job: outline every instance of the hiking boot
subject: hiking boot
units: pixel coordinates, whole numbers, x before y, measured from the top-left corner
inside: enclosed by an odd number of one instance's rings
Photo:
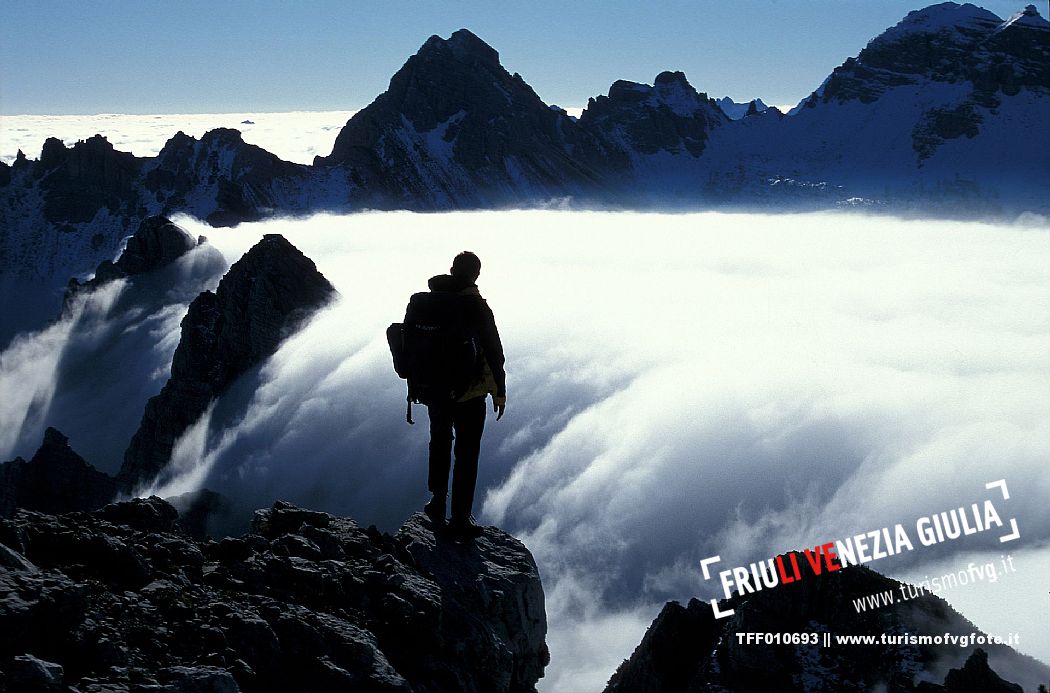
[[[423,512],[436,526],[443,527],[446,522],[445,516],[446,508],[446,502],[444,497],[434,495],[430,501],[424,505]]]
[[[463,519],[453,518],[448,524],[447,529],[449,533],[463,538],[472,539],[480,537],[483,533],[483,528],[474,523],[472,518]]]

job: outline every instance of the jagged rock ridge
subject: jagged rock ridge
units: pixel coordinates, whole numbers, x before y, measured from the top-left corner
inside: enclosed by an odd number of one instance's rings
[[[142,168],[143,160],[128,153],[118,151],[102,136],[96,135],[67,149],[61,141],[50,137],[44,142],[39,160],[33,166],[32,173],[46,194],[43,209],[44,218],[49,222],[61,224],[90,222],[101,209],[113,214],[134,214],[137,210],[134,183]]]
[[[0,677],[0,690],[27,690],[52,684],[61,690],[100,691],[158,690],[261,691],[332,691],[464,693],[531,693],[548,660],[542,587],[531,553],[513,537],[490,527],[471,545],[436,540],[423,515],[412,517],[395,536],[361,529],[352,521],[279,503],[256,514],[251,534],[219,541],[195,541],[178,531],[176,511],[158,498],[111,505],[99,511],[57,517],[24,511],[0,523]]]
[[[116,279],[140,275],[166,267],[197,246],[203,239],[194,239],[190,234],[166,217],[159,215],[145,218],[139,225],[135,233],[127,240],[127,244],[116,262],[105,260],[97,267],[91,280],[81,283],[75,278],[70,279],[63,302],[67,307],[74,296],[85,290],[91,290]]]
[[[302,191],[317,183],[308,167],[284,161],[261,148],[244,142],[238,129],[219,128],[208,132],[198,140],[181,132],[172,137],[146,169],[141,181],[144,194],[152,206],[164,210],[187,210],[215,226],[229,226],[262,218],[278,208],[298,211],[300,202],[305,202]]]
[[[591,99],[579,122],[581,127],[599,133],[604,138],[617,143],[626,152],[632,152],[638,155],[651,155],[663,151],[673,154],[689,154],[697,158],[703,153],[708,131],[725,123],[728,119],[715,102],[703,94],[696,91],[681,72],[662,72],[656,78],[652,86],[620,80],[613,84],[608,95]]]
[[[172,361],[171,376],[160,393],[148,402],[139,428],[126,451],[119,478],[126,490],[152,480],[168,463],[176,438],[202,415],[211,401],[227,389],[236,378],[273,353],[283,339],[300,326],[309,315],[333,298],[336,290],[317,270],[313,262],[279,234],[268,234],[229,269],[214,293],[206,290],[192,302],[182,322],[181,338]]]
[[[13,166],[0,168],[0,229],[0,289],[0,309],[7,318],[0,320],[0,346],[6,343],[18,329],[34,324],[31,315],[21,314],[30,300],[40,303],[71,276],[82,275],[114,255],[120,244],[147,216],[170,216],[181,211],[220,227],[281,213],[302,213],[349,208],[351,187],[342,169],[323,170],[286,162],[259,147],[245,143],[236,129],[217,129],[198,139],[177,132],[155,157],[140,158],[116,150],[102,135],[68,146],[53,138],[46,141],[38,161],[20,157]],[[57,302],[43,308],[49,316],[59,310]]]
[[[183,337],[171,358],[171,377],[161,393],[147,400],[123,399],[89,428],[101,427],[122,442],[131,438],[117,479],[89,465],[69,447],[67,438],[52,427],[44,435],[44,443],[29,462],[18,458],[0,466],[0,515],[9,515],[18,507],[56,512],[96,509],[113,500],[119,490],[127,494],[155,478],[167,465],[175,439],[239,376],[274,352],[282,340],[336,293],[330,283],[318,272],[313,262],[279,235],[267,235],[227,271],[215,292],[204,291],[190,303],[182,323]],[[130,282],[108,311],[136,315],[167,308],[173,292],[171,283],[186,280],[183,273],[162,272],[188,251],[219,253],[193,240],[186,232],[162,216],[145,219],[116,263],[103,262],[93,279],[85,284],[71,282],[67,299],[71,312],[112,279],[128,277]],[[54,395],[84,401],[99,387],[116,387],[116,382],[74,378],[69,391],[64,388],[64,373],[99,367],[111,378],[123,378],[124,371],[105,352],[126,350],[144,330],[149,336],[151,322],[125,324],[107,317],[101,327],[92,321],[85,329],[93,334],[86,347],[65,347],[63,357],[71,362],[56,368]],[[209,512],[225,509],[224,499],[206,494],[179,499],[179,504],[195,516],[196,532],[203,533]],[[41,434],[32,431],[62,414],[45,405],[43,410],[23,423],[23,437]],[[192,265],[209,268],[207,276],[226,265],[224,260],[204,254]],[[95,450],[95,461],[114,473],[119,452],[111,449],[109,455]],[[142,418],[138,429],[125,432],[122,426]],[[66,317],[77,327],[83,316],[78,313]],[[84,429],[83,416],[75,415],[72,422]],[[163,304],[150,303],[155,293],[163,297]],[[111,446],[109,435],[93,442]]]
[[[599,190],[608,172],[623,164],[622,160],[608,161],[602,145],[561,111],[550,109],[518,74],[511,75],[500,63],[498,53],[471,32],[463,28],[445,39],[432,35],[392,78],[386,92],[351,118],[338,135],[330,156],[314,158],[316,167],[344,166],[364,193],[362,203],[371,206],[419,209],[496,206],[574,194],[589,195]]]
[[[744,117],[765,111],[770,108],[759,98],[746,102],[739,103],[727,96],[715,100],[719,107],[726,116],[732,120],[738,120]]]
[[[102,506],[113,500],[118,490],[116,480],[91,466],[70,447],[68,438],[50,426],[45,432],[41,447],[28,462],[20,457],[0,465],[0,517],[10,517],[19,508],[49,513],[91,510]]]
[[[1032,6],[1005,22],[989,11],[967,4],[943,3],[910,13],[904,20],[875,39],[855,58],[851,58],[833,72],[826,84],[820,100],[843,102],[856,99],[863,103],[872,103],[894,87],[935,83],[957,86],[964,90],[963,97],[948,104],[933,106],[923,113],[912,134],[913,147],[920,161],[929,158],[946,140],[976,137],[984,118],[992,117],[1005,98],[1016,96],[1024,89],[1050,89],[1050,26]]]
[[[103,261],[88,282],[71,279],[67,287],[62,312],[43,334],[28,337],[4,365],[12,403],[22,416],[8,421],[3,452],[9,458],[17,455],[31,456],[48,426],[60,430],[74,441],[78,453],[105,473],[116,474],[127,443],[134,433],[147,400],[164,384],[156,381],[169,365],[176,344],[163,340],[158,343],[158,333],[167,333],[199,291],[216,284],[229,265],[219,251],[161,216],[144,219],[116,262]],[[52,365],[42,375],[35,362],[42,357]],[[109,496],[94,507],[113,500]]]

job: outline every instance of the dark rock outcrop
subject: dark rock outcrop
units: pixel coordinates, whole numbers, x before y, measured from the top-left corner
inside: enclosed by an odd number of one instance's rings
[[[808,574],[796,582],[723,601],[719,608],[735,610],[733,615],[716,620],[710,604],[694,599],[684,606],[677,602],[667,602],[630,658],[624,661],[608,682],[606,693],[687,693],[716,690],[729,692],[833,690],[838,691],[885,690],[889,693],[925,691],[1017,690],[1000,686],[1001,679],[988,668],[986,652],[991,653],[997,669],[1009,677],[1029,683],[1050,676],[1050,668],[1001,644],[975,644],[903,642],[882,643],[881,636],[983,635],[979,629],[955,611],[944,600],[927,593],[886,606],[858,612],[853,601],[887,592],[899,597],[901,584],[859,565],[817,576]],[[739,640],[737,633],[781,634],[792,633],[874,636],[877,642],[867,645],[757,644]],[[922,682],[941,679],[949,665],[966,661],[962,670],[949,673],[943,687]],[[957,688],[963,681],[986,682],[989,688]]]
[[[579,122],[581,126],[603,139],[619,143],[625,151],[648,155],[663,151],[672,154],[687,154],[697,157],[703,152],[709,130],[725,123],[729,120],[714,100],[694,89],[683,73],[666,71],[657,75],[652,86],[620,80],[612,84],[608,95],[591,99]]]
[[[913,148],[917,154],[920,161],[930,157],[945,140],[958,138],[964,136],[972,138],[978,134],[982,116],[970,103],[964,103],[951,107],[927,109],[912,131]]]
[[[89,510],[101,507],[114,499],[118,491],[116,480],[93,467],[71,448],[67,437],[54,428],[47,428],[40,448],[28,462],[20,457],[0,465],[0,517],[9,517],[19,508],[49,513]]]
[[[466,672],[450,669],[439,660],[427,662],[420,667],[419,677],[430,676],[426,671],[440,671],[450,690],[469,691],[531,691],[549,662],[549,653],[545,644],[546,622],[543,591],[533,559],[521,544],[493,528],[486,528],[478,543],[480,550],[436,538],[428,521],[417,515],[398,530],[394,541],[402,547],[419,570],[441,585],[457,585],[458,589],[445,591],[441,598],[442,614],[439,636],[440,647],[450,655],[459,649],[470,663],[472,671]],[[462,641],[460,634],[473,632],[479,622],[488,624],[489,635],[500,647],[485,647],[468,639]],[[391,659],[412,659],[413,644],[404,643],[402,653]],[[483,673],[486,681],[479,687],[478,673]]]
[[[190,250],[196,247],[198,242],[193,236],[164,216],[152,216],[143,220],[136,231],[128,240],[125,248],[116,262],[104,261],[98,266],[91,280],[80,284],[74,277],[68,284],[64,302],[67,307],[74,295],[86,290],[91,290],[112,280],[147,273],[169,265]]]
[[[219,128],[207,132],[198,140],[180,131],[167,142],[142,179],[143,188],[152,202],[160,205],[164,212],[196,207],[195,212],[214,226],[233,226],[240,222],[257,220],[271,213],[273,209],[288,205],[293,201],[282,196],[282,189],[305,185],[311,176],[306,166],[284,161],[258,146],[245,143],[237,129]],[[191,197],[201,201],[193,204]]]
[[[126,275],[131,276],[158,269],[171,263],[196,246],[198,242],[190,234],[164,216],[153,216],[143,220],[135,234],[129,239],[124,250],[116,262],[116,267]]]
[[[211,401],[227,389],[235,379],[273,353],[283,339],[299,327],[306,318],[333,297],[335,289],[317,270],[313,262],[280,235],[268,234],[231,267],[214,293],[206,290],[191,303],[182,323],[181,339],[173,357],[171,376],[159,395],[148,402],[139,428],[125,454],[119,478],[126,490],[154,479],[167,463],[177,437],[201,416]]]
[[[177,530],[175,510],[156,497],[108,506],[100,512],[53,516],[24,511],[0,523],[0,551],[11,559],[0,563],[0,691],[15,680],[58,680],[81,691],[179,690],[240,691],[333,691],[463,693],[531,693],[547,662],[543,592],[532,554],[514,538],[491,527],[474,543],[460,544],[436,539],[422,514],[412,517],[395,536],[359,528],[353,521],[280,503],[257,513],[251,534],[215,542],[196,542]]]
[[[40,158],[33,167],[33,173],[45,194],[44,217],[49,222],[64,224],[90,221],[103,209],[114,215],[133,214],[137,211],[138,199],[134,184],[142,168],[142,160],[129,153],[117,151],[104,136],[96,135],[68,148],[57,138],[48,138],[43,145]]]
[[[216,492],[202,489],[163,499],[172,505],[179,513],[179,528],[194,539],[204,539],[212,535],[210,528],[215,521],[228,519],[232,512],[232,506],[228,498]]]
[[[976,648],[961,669],[951,669],[945,678],[943,686],[922,681],[916,688],[917,693],[1023,693],[1022,687],[1004,680],[989,667],[987,654],[982,648]]]
[[[0,280],[6,286],[44,282],[45,291],[32,291],[46,316],[36,322],[26,312],[26,297],[8,289],[0,294],[0,346],[18,331],[41,326],[60,309],[61,288],[68,280],[113,257],[121,241],[150,215],[190,214],[215,226],[230,226],[280,213],[307,212],[346,207],[349,197],[346,179],[282,160],[259,147],[245,143],[237,130],[217,129],[197,139],[179,133],[171,139],[156,157],[138,157],[116,150],[100,135],[66,148],[57,138],[47,140],[37,161],[21,155],[10,168],[0,169],[0,202]]]

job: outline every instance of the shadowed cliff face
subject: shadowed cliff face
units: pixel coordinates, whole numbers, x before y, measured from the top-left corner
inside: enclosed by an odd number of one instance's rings
[[[623,662],[608,682],[606,693],[687,693],[712,690],[737,692],[826,690],[831,691],[943,692],[960,693],[979,690],[1000,693],[1019,691],[1020,687],[1004,681],[988,665],[990,652],[993,668],[1008,679],[1027,682],[1043,680],[1050,674],[1048,667],[1003,645],[887,643],[836,645],[833,637],[844,635],[961,635],[982,632],[940,598],[927,593],[906,599],[900,597],[900,583],[861,566],[855,566],[822,575],[806,575],[803,580],[723,601],[719,609],[735,611],[732,615],[717,620],[709,603],[693,599],[685,607],[676,601],[667,603],[629,659]],[[758,644],[739,640],[737,633],[787,633],[830,634],[831,644]],[[888,606],[858,611],[853,600],[891,591],[898,601]]]
[[[18,507],[43,512],[69,512],[95,509],[111,501],[117,493],[117,484],[113,478],[95,469],[70,447],[68,438],[54,428],[47,428],[41,446],[28,463],[20,457],[0,465],[0,517],[13,515]]]
[[[145,403],[162,387],[178,339],[177,327],[189,304],[203,289],[215,286],[230,264],[214,246],[199,240],[162,216],[144,219],[117,261],[102,261],[89,281],[82,282],[75,278],[67,283],[62,314],[45,329],[23,337],[0,357],[0,390],[6,395],[0,403],[0,459],[32,456],[48,427],[55,427],[70,438],[78,453],[105,473],[116,474],[131,436],[137,428]]]
[[[99,264],[90,280],[81,284],[76,278],[70,279],[64,298],[64,311],[69,310],[72,299],[79,293],[86,290],[93,290],[113,280],[150,273],[168,266],[198,245],[198,241],[164,216],[152,216],[143,220],[135,232],[127,241],[125,248],[116,262],[106,260]]]
[[[425,209],[456,207],[496,206],[569,194],[593,193],[602,189],[606,175],[625,168],[626,159],[620,151],[586,132],[562,111],[550,108],[518,74],[511,74],[500,64],[498,52],[465,28],[444,39],[432,35],[391,79],[388,90],[351,118],[339,134],[329,157],[315,157],[315,166],[348,166],[363,193],[362,204],[396,208]]]
[[[123,486],[129,490],[156,477],[168,463],[176,438],[203,414],[210,402],[227,389],[236,378],[274,352],[282,340],[301,325],[309,315],[334,297],[335,289],[317,270],[313,262],[280,235],[272,234],[266,236],[230,268],[214,293],[205,291],[192,302],[182,324],[182,335],[172,361],[171,376],[161,393],[148,402],[141,424],[125,454],[119,478]]]
[[[0,689],[26,690],[50,680],[56,687],[92,684],[114,692],[161,684],[160,690],[265,691],[333,691],[468,693],[531,693],[548,660],[542,586],[531,553],[513,537],[491,527],[475,543],[459,544],[436,540],[422,514],[409,519],[395,537],[359,527],[353,521],[280,503],[256,513],[252,533],[236,538],[198,542],[181,532],[176,510],[156,497],[111,505],[93,513],[53,516],[23,511],[0,524],[0,614]]]
[[[32,170],[46,196],[44,215],[48,222],[63,224],[91,221],[101,209],[114,214],[136,214],[139,200],[134,185],[144,162],[127,152],[119,152],[100,134],[67,149],[59,139],[51,138],[45,141],[39,158]]]
[[[304,166],[284,161],[264,149],[244,142],[239,131],[227,128],[219,128],[208,132],[198,140],[179,132],[168,141],[141,180],[144,195],[164,211],[198,207],[197,212],[213,226],[231,226],[266,216],[272,209],[289,203],[282,193],[306,184],[310,177],[309,170]]]
[[[714,101],[696,91],[681,72],[663,72],[656,77],[653,86],[620,80],[612,84],[608,95],[591,99],[580,120],[581,126],[597,133],[602,138],[617,142],[626,150],[650,156],[662,151],[673,155],[686,154],[697,157],[703,153],[709,130],[729,121]]]

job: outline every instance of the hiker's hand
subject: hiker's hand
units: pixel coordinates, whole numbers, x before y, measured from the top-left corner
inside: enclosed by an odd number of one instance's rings
[[[500,396],[493,396],[493,410],[496,414],[496,420],[499,421],[505,413],[506,405],[506,396],[498,397]]]

